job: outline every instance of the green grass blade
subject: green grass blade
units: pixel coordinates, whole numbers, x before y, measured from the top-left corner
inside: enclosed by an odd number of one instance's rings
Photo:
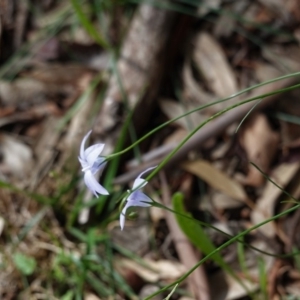
[[[82,10],[82,4],[77,0],[71,0],[72,5],[75,12],[82,25],[89,35],[101,46],[107,50],[110,49],[110,46],[105,40],[99,33],[92,23],[91,23]]]
[[[259,279],[260,286],[261,292],[263,296],[263,299],[270,299],[268,298],[267,285],[267,274],[266,269],[265,262],[262,257],[259,257],[258,261]]]

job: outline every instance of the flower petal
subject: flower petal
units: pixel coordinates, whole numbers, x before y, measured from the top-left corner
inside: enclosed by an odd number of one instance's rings
[[[133,188],[133,190],[137,189],[141,189],[142,188],[146,185],[147,185],[147,183],[149,182],[144,179],[140,178],[136,178],[134,182],[132,190]]]
[[[95,175],[98,171],[101,171],[102,174],[102,172],[105,167],[107,163],[108,162],[106,162],[104,157],[98,157],[96,161],[94,162],[92,166],[90,166],[91,173]]]
[[[90,170],[89,170],[85,172],[84,179],[86,185],[93,193],[97,198],[98,196],[98,194],[107,195],[109,195],[108,191],[102,186],[101,186],[95,178]]]
[[[127,202],[122,211],[120,215],[120,226],[122,231],[123,229],[125,224],[126,214],[127,209],[132,206],[148,207],[152,205],[151,204],[152,200],[146,195],[140,191],[135,191],[131,193],[127,199]]]
[[[123,229],[125,224],[126,212],[127,208],[129,207],[128,203],[127,203],[122,210],[122,212],[120,214],[120,225],[122,231]]]
[[[127,201],[128,208],[130,206],[134,206],[147,207],[151,206],[152,200],[152,199],[142,192],[138,190],[133,192],[132,192],[127,199],[128,203]]]
[[[85,153],[84,149],[86,140],[87,140],[90,135],[92,131],[91,129],[84,137],[81,143],[80,150],[80,155],[81,159],[86,159],[85,157]]]
[[[84,152],[85,158],[90,166],[92,166],[97,159],[100,154],[102,151],[105,145],[106,144],[96,144],[87,148]]]
[[[141,178],[141,176],[151,170],[156,168],[158,166],[153,166],[155,167],[151,167],[147,169],[140,174],[139,175],[135,180],[133,185],[133,189],[139,188],[139,189],[145,186],[148,182],[145,180]]]

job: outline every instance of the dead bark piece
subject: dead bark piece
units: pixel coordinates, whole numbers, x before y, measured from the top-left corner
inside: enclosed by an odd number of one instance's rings
[[[268,172],[269,167],[275,155],[278,148],[279,140],[279,134],[272,130],[265,115],[261,114],[258,114],[252,118],[251,123],[243,131],[239,139],[242,146],[247,154],[248,160],[256,165],[264,172]],[[255,186],[261,186],[264,181],[264,177],[262,173],[258,170],[254,166],[250,165],[247,177],[244,183],[248,185]]]
[[[125,100],[120,85],[120,80],[128,101],[129,109],[134,109],[140,99],[141,106],[136,108],[136,113],[140,122],[146,122],[150,116],[151,107],[154,105],[154,97],[157,93],[163,71],[163,64],[161,63],[168,36],[174,20],[174,13],[166,10],[161,10],[150,5],[141,5],[138,9],[133,20],[126,39],[125,39],[117,66],[119,80],[115,73],[111,78],[103,105],[94,127],[94,132],[104,136],[115,127],[116,123],[120,122],[120,109]],[[112,146],[114,143],[113,136],[118,136],[121,129],[117,126],[114,131],[114,135],[110,132],[109,137],[105,142]]]

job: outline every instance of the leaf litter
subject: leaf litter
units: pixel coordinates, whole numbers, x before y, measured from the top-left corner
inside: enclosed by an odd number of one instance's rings
[[[80,23],[73,10],[75,1],[54,1],[44,0],[31,6],[3,0],[1,13],[0,94],[0,199],[0,258],[1,262],[0,299],[74,299],[124,299],[145,298],[161,286],[172,282],[181,276],[205,254],[193,248],[170,212],[157,213],[157,208],[134,210],[128,213],[124,232],[120,232],[118,201],[122,191],[131,186],[131,170],[139,173],[159,163],[190,132],[215,113],[247,97],[240,96],[199,111],[168,125],[155,133],[103,174],[111,177],[109,191],[113,196],[99,206],[89,191],[84,190],[77,158],[80,140],[92,128],[91,143],[107,143],[107,156],[118,146],[122,149],[157,126],[189,110],[235,94],[242,89],[288,73],[300,71],[299,32],[300,13],[297,1],[245,1],[241,4],[234,1],[205,1],[198,7],[191,3],[177,6],[171,3],[168,9],[153,5],[125,3],[104,3],[100,8],[98,1],[86,2],[82,8],[89,23]],[[178,191],[183,193],[187,210],[195,218],[213,225],[232,235],[261,222],[293,204],[292,199],[270,181],[268,177],[298,200],[299,193],[299,92],[295,91],[269,98],[267,107],[262,100],[241,124],[243,116],[234,118],[216,130],[211,130],[201,142],[195,138],[191,146],[184,148],[179,158],[145,188],[145,193],[168,207],[173,194]],[[297,256],[285,261],[256,251],[246,245],[240,250],[235,243],[221,252],[222,257],[258,299],[267,291],[267,299],[287,299],[299,295],[300,276]],[[250,299],[249,293],[211,260],[195,272],[194,281],[183,281],[172,295],[171,300],[190,296],[194,299]],[[245,237],[245,243],[272,254],[285,255],[298,250],[300,245],[297,235],[300,222],[299,213],[295,213],[261,227]],[[117,58],[94,40],[90,26],[94,27],[121,54]],[[215,246],[221,246],[229,237],[211,229],[203,229]],[[274,84],[274,89],[287,87],[293,83],[289,81],[281,85]],[[190,252],[187,258],[182,250]],[[238,133],[230,129],[239,127]],[[259,268],[263,264],[264,274]],[[268,279],[262,284],[264,276]]]

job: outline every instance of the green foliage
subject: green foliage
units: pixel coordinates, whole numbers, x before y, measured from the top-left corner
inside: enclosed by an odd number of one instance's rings
[[[23,275],[27,276],[32,275],[36,268],[37,263],[35,259],[31,257],[24,254],[18,252],[13,255],[13,260],[16,267]]]
[[[204,231],[200,224],[198,224],[192,220],[191,214],[187,213],[184,207],[184,199],[182,193],[175,193],[172,198],[172,202],[174,211],[177,212],[176,217],[178,223],[181,229],[193,244],[201,251],[205,254],[208,254],[215,250],[216,248]],[[224,268],[228,267],[226,263],[223,259],[220,253],[216,253],[212,258],[218,265]],[[184,218],[183,215],[185,215],[189,218]]]

